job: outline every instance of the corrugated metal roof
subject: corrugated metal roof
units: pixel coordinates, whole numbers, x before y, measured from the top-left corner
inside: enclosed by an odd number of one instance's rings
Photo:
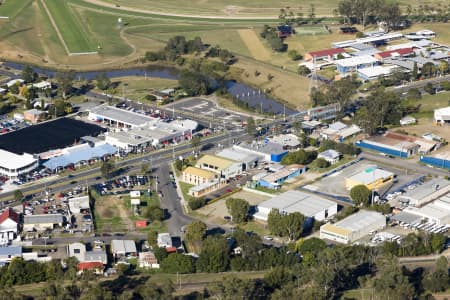
[[[215,177],[215,174],[212,172],[202,169],[194,167],[189,167],[184,170],[183,169],[183,173],[187,173],[192,175],[204,178],[211,179]]]
[[[320,227],[320,231],[325,231],[333,233],[337,235],[344,236],[349,236],[347,235],[351,234],[351,230],[339,227],[333,224],[328,223],[326,224],[325,224]]]
[[[207,164],[210,165],[216,166],[221,170],[225,169],[231,166],[235,161],[228,159],[223,158],[218,156],[212,155],[207,154],[198,160],[197,165]]]

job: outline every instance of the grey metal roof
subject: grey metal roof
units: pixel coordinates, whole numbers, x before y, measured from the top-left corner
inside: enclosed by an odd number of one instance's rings
[[[390,218],[393,220],[410,224],[420,223],[421,219],[421,217],[420,216],[405,212],[401,212]]]
[[[267,208],[272,209],[278,209],[282,212],[288,213],[299,212],[308,217],[313,217],[317,214],[324,210],[338,204],[334,202],[314,194],[310,194],[302,191],[296,190],[291,190],[274,197],[259,204],[258,206]]]
[[[24,224],[50,224],[50,223],[54,224],[58,224],[63,223],[63,216],[60,214],[44,214],[42,215],[25,215],[24,218]]]
[[[99,116],[116,121],[117,121],[135,126],[140,126],[153,121],[156,119],[144,115],[122,109],[117,108],[112,106],[101,105],[90,109],[90,112]]]
[[[112,240],[111,243],[111,248],[113,252],[117,254],[136,253],[137,251],[135,242],[132,240]]]
[[[450,181],[445,179],[440,178],[436,178],[428,181],[420,185],[418,185],[413,189],[407,189],[405,193],[401,195],[401,198],[405,198],[416,199],[420,200],[439,190],[444,188],[450,185]]]
[[[350,230],[354,232],[360,231],[366,227],[370,226],[371,224],[383,221],[383,219],[385,223],[386,219],[385,216],[377,212],[364,210],[360,210],[360,211],[334,224],[336,226]]]
[[[0,247],[0,256],[4,256],[9,255],[14,256],[18,256],[22,255],[22,247],[20,246],[9,246],[5,247]]]

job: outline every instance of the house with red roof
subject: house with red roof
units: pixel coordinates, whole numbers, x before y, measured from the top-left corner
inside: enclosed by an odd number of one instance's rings
[[[306,61],[312,61],[313,59],[318,60],[330,60],[334,59],[337,55],[344,53],[345,53],[345,50],[341,48],[333,48],[329,49],[310,52],[305,54],[304,59]]]
[[[18,232],[19,219],[19,215],[13,209],[9,208],[7,208],[0,216],[0,237],[10,240],[14,239]]]
[[[96,261],[92,261],[94,262],[80,262],[77,266],[78,274],[82,274],[85,271],[91,271],[98,275],[102,275],[104,270],[104,266],[102,262]]]
[[[390,50],[378,53],[377,52],[374,56],[377,60],[382,61],[385,59],[389,58],[404,57],[410,56],[415,53],[414,52],[413,48],[399,48],[401,49]]]

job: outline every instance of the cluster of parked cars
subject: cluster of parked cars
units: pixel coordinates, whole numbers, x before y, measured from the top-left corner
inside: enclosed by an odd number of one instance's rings
[[[9,132],[17,130],[30,126],[30,124],[29,124],[24,121],[20,121],[15,119],[3,118],[4,119],[0,119],[0,134],[4,134]]]
[[[35,170],[26,175],[22,175],[20,176],[15,180],[11,183],[18,185],[21,185],[25,183],[34,181],[42,178],[47,177],[51,175],[51,172],[47,169],[43,168],[39,170]]]
[[[94,185],[93,187],[100,195],[123,194],[127,193],[136,186],[148,186],[149,182],[149,177],[145,175],[128,176],[128,175],[117,179],[108,181]]]

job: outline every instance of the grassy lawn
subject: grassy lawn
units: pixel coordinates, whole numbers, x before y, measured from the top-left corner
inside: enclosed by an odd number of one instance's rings
[[[81,52],[87,52],[96,51],[96,48],[90,38],[89,33],[80,19],[69,6],[66,1],[54,0],[46,0],[46,4],[53,18],[69,49],[72,53]]]
[[[260,223],[252,221],[249,221],[249,222],[242,224],[236,225],[239,227],[248,232],[253,232],[257,234],[262,237],[270,234],[270,232],[265,224]]]
[[[315,164],[315,162],[311,163],[308,167],[313,171],[316,171],[320,173],[324,173],[331,170],[336,168],[353,160],[354,158],[354,157],[346,155],[344,155],[342,159],[341,157],[341,160],[335,164],[328,166],[330,167],[324,168],[318,168]]]
[[[167,0],[163,1],[151,0],[127,0],[126,4],[121,0],[105,0],[108,2],[129,7],[133,7],[148,10],[184,14],[189,14],[213,16],[215,15],[230,16],[277,16],[280,8],[291,7],[294,13],[299,13],[308,14],[309,8],[311,2],[307,0],[255,0],[244,2],[240,0],[195,0],[189,1],[189,5],[179,5],[184,2],[177,0]],[[337,2],[330,0],[316,0],[314,2],[316,15],[332,15],[332,11],[337,7]],[[410,2],[401,0],[399,5],[404,6],[410,4],[414,7],[418,6],[419,2]],[[422,4],[436,4],[439,0],[428,0],[419,3]]]
[[[334,80],[336,73],[337,75],[336,68],[332,67],[328,67],[330,68],[325,68],[321,70],[317,71],[317,75],[324,77],[330,80]]]
[[[178,183],[182,192],[183,196],[186,201],[190,201],[188,200],[192,197],[188,194],[189,189],[194,186],[193,185],[183,182],[179,181]]]
[[[0,16],[7,17],[11,20],[15,18],[20,12],[32,2],[32,0],[8,0],[7,2],[3,1],[3,3],[0,7]]]
[[[169,88],[176,88],[178,85],[178,81],[169,79],[157,78],[151,77],[146,79],[139,77],[124,77],[120,78],[114,78],[113,84],[117,85],[116,90],[119,95],[124,89],[125,96],[137,100],[142,100],[145,96],[149,95],[149,90],[157,90]]]
[[[413,114],[416,118],[425,117],[429,117],[433,115],[435,109],[445,107],[449,105],[450,97],[450,91],[445,91],[433,95],[427,94],[423,95],[420,100],[404,100],[406,104],[414,106],[420,105],[420,109],[419,113]]]

